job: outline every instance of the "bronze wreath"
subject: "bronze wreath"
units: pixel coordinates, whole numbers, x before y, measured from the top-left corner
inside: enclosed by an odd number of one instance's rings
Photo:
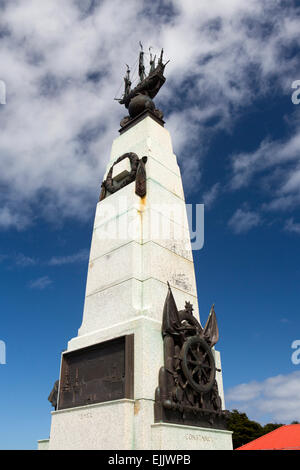
[[[147,160],[147,157],[144,157],[140,160],[136,154],[132,152],[128,152],[119,157],[114,163],[111,167],[107,175],[106,180],[104,180],[101,186],[101,192],[99,201],[102,201],[107,195],[112,194],[136,180],[137,176],[137,173],[142,173],[141,178],[139,178],[139,182],[138,186],[142,185],[141,184],[141,180],[145,179],[145,171],[144,166]],[[112,176],[114,166],[126,158],[129,158],[131,167],[130,173],[123,179],[119,182],[115,181]],[[136,193],[142,197],[144,196],[138,193],[143,192],[140,190]]]

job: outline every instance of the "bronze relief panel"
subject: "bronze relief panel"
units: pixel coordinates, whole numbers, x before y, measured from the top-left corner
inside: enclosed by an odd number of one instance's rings
[[[115,400],[126,398],[133,399],[133,335],[128,335],[85,348],[63,354],[62,359],[61,374],[59,391],[58,410]]]

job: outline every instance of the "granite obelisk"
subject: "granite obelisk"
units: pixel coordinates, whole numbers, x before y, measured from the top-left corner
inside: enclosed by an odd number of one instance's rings
[[[165,81],[162,51],[157,64],[151,56],[151,70],[146,76],[142,50],[140,56],[140,83],[132,90],[129,67],[126,73],[124,94],[120,101],[128,109],[129,115],[122,119],[120,133],[113,143],[96,210],[90,253],[83,317],[77,336],[69,341],[67,351],[63,353],[58,390],[52,402],[57,407],[52,413],[50,440],[39,441],[39,448],[64,449],[232,449],[231,433],[225,429],[222,419],[225,406],[219,353],[213,349],[216,326],[211,314],[207,328],[200,326],[196,284],[185,202],[180,169],[173,151],[170,134],[164,127],[163,114],[154,104],[153,99]],[[199,373],[193,372],[190,380],[188,369],[195,343]],[[174,380],[173,389],[164,388],[164,376],[169,384]],[[186,417],[190,413],[197,417],[191,423]],[[164,412],[169,406],[176,408],[175,413]],[[214,403],[208,396],[214,386]],[[174,360],[173,352],[181,347],[179,354]],[[184,312],[177,311],[177,306],[186,306]],[[206,394],[203,399],[201,393],[202,387]],[[168,304],[172,295],[172,307]]]

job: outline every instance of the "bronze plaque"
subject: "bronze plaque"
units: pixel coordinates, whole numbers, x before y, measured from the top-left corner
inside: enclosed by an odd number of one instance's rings
[[[59,388],[59,393],[58,410],[126,398],[133,399],[133,341],[134,335],[128,335],[85,348],[63,354],[62,359],[61,374]]]

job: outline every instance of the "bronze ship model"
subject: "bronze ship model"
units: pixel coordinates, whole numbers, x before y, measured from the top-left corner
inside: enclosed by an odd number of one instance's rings
[[[153,99],[155,97],[167,79],[164,76],[164,70],[168,62],[163,63],[163,48],[156,65],[156,56],[153,57],[150,51],[150,70],[147,76],[145,72],[143,45],[140,43],[141,50],[139,54],[139,82],[132,90],[131,86],[130,69],[128,65],[125,77],[124,78],[125,86],[122,98],[116,99],[121,105],[125,105],[129,112],[129,116],[123,118],[120,124],[122,128],[128,125],[132,120],[136,118],[141,114],[148,111],[154,115],[157,118],[162,121],[163,117],[162,111],[156,108]]]

